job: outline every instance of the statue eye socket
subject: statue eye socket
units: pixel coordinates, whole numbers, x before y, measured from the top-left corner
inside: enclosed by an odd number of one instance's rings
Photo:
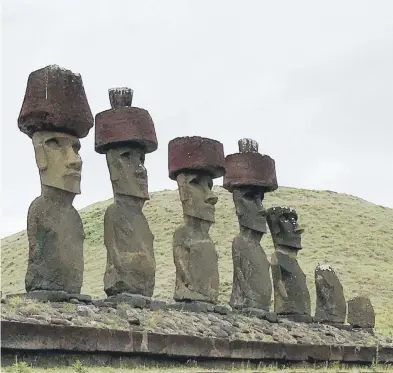
[[[141,153],[140,157],[140,161],[143,165],[145,161],[145,154]]]
[[[213,181],[209,181],[208,184],[209,189],[211,190],[213,186]]]
[[[190,184],[195,185],[199,185],[199,181],[198,178],[194,177],[196,178],[193,178],[190,182]]]
[[[48,140],[44,143],[48,146],[52,148],[59,148],[60,146],[59,142],[56,138],[52,138]]]
[[[130,152],[125,152],[121,154],[121,157],[127,159],[129,158],[130,154]]]
[[[254,198],[254,194],[250,192],[248,192],[244,194],[244,198],[248,200],[253,200]]]

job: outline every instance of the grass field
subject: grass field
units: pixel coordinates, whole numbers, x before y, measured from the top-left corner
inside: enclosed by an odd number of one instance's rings
[[[377,320],[377,328],[385,334],[393,334],[393,209],[375,205],[359,198],[328,191],[315,191],[281,187],[278,191],[266,195],[265,208],[281,205],[294,207],[299,215],[299,221],[305,229],[302,240],[303,248],[299,256],[299,262],[306,274],[313,303],[315,303],[314,270],[317,263],[327,263],[333,266],[342,282],[347,299],[357,295],[369,296],[374,306]],[[171,245],[172,235],[176,226],[182,222],[182,210],[176,189],[152,193],[151,200],[146,203],[144,210],[155,237],[155,245],[157,269],[154,297],[169,301],[172,297],[174,286],[174,268]],[[80,211],[86,232],[85,251],[85,268],[83,293],[103,297],[103,277],[106,259],[106,250],[103,244],[103,220],[105,208],[112,202],[108,200],[90,206]],[[219,187],[214,187],[219,199],[216,209],[216,223],[211,230],[211,235],[216,244],[219,255],[221,302],[227,302],[230,296],[232,280],[231,241],[238,231],[238,226],[231,194]],[[2,294],[24,292],[24,278],[27,264],[28,244],[25,231],[2,239]],[[273,248],[271,238],[268,233],[262,240],[262,245],[270,258]]]
[[[264,373],[272,372],[279,373],[309,373],[313,372],[328,373],[379,373],[377,372],[385,373],[393,371],[393,367],[389,365],[372,364],[371,366],[359,366],[341,365],[336,362],[332,362],[328,364],[321,364],[317,365],[309,364],[298,364],[295,366],[280,367],[275,364],[263,366],[256,368],[246,367],[242,368],[220,369],[214,368],[208,369],[201,367],[188,368],[184,367],[176,367],[154,368],[147,367],[123,368],[111,368],[89,367],[83,366],[78,360],[71,367],[51,368],[47,369],[33,368],[29,367],[26,363],[15,363],[12,367],[5,368],[5,372],[14,373],[88,373],[92,372],[99,373],[124,373],[128,372],[141,373],[145,372],[152,373],[167,373],[171,372],[182,373]]]

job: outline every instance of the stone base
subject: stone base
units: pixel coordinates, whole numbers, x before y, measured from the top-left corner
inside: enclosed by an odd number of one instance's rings
[[[352,329],[351,330],[355,332],[366,332],[370,334],[374,335],[374,329],[372,328],[364,328],[352,327]]]
[[[242,309],[235,310],[239,312],[246,315],[247,316],[252,316],[256,317],[260,319],[264,319],[270,322],[275,323],[277,322],[277,314],[274,312],[270,312],[262,309],[254,308],[242,308]]]
[[[259,340],[247,340],[228,338],[205,337],[180,334],[167,334],[135,331],[131,329],[127,330],[113,330],[85,327],[33,324],[1,320],[1,327],[1,362],[2,366],[14,364],[16,355],[19,361],[24,361],[27,355],[36,368],[41,361],[44,353],[48,356],[45,364],[60,361],[62,366],[72,363],[77,358],[90,356],[92,360],[88,363],[96,365],[109,366],[115,369],[121,367],[122,359],[142,357],[155,363],[150,365],[159,370],[155,364],[159,361],[182,363],[182,369],[186,366],[187,362],[194,363],[202,361],[212,361],[221,364],[226,360],[228,364],[228,372],[232,369],[231,365],[240,362],[245,362],[239,369],[243,370],[246,366],[255,370],[259,370],[260,364],[265,362],[270,365],[274,363],[286,364],[296,362],[303,364],[301,368],[304,372],[304,362],[312,363],[311,371],[315,371],[315,364],[321,362],[325,368],[328,362],[340,361],[346,364],[352,363],[356,364],[387,363],[393,363],[393,347],[371,346],[359,346],[355,343],[343,345],[309,344],[293,344],[285,342],[276,343]],[[79,354],[79,357],[73,355],[71,359],[69,354]],[[139,360],[139,366],[143,365],[144,361]],[[210,368],[222,370],[219,366]],[[49,366],[45,366],[53,369],[54,365]]]
[[[182,311],[195,312],[201,312],[205,313],[209,312],[213,312],[224,315],[229,313],[232,311],[228,307],[220,305],[215,305],[210,303],[197,301],[192,301],[188,302],[175,302],[177,303],[167,305],[165,309],[172,310]]]
[[[121,293],[119,294],[107,297],[106,299],[102,300],[105,303],[109,303],[114,304],[125,303],[132,306],[134,308],[150,308],[151,304],[152,303],[151,298],[138,294],[125,293]]]
[[[291,321],[295,322],[312,323],[313,321],[313,320],[312,316],[308,315],[294,314],[278,314],[278,319],[281,320],[285,319]]]
[[[330,326],[338,329],[348,331],[350,331],[354,328],[350,325],[341,323],[329,323],[325,322],[323,323],[317,322],[314,320],[312,324],[310,326],[314,328],[324,328],[324,326]]]
[[[87,303],[91,303],[92,299],[89,295],[79,294],[70,294],[66,292],[62,291],[39,290],[35,290],[30,292],[17,294],[11,294],[6,296],[6,299],[17,297],[36,300],[42,302],[69,302],[76,303],[80,302]]]

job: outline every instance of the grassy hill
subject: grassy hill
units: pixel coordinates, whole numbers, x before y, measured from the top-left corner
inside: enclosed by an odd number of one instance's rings
[[[347,299],[357,295],[370,296],[375,309],[377,318],[377,328],[382,330],[384,334],[393,334],[393,209],[375,205],[359,198],[328,191],[313,191],[281,187],[278,191],[266,195],[265,208],[281,205],[294,207],[299,215],[299,221],[305,229],[302,240],[303,248],[299,256],[299,261],[308,278],[308,284],[314,305],[315,301],[314,270],[317,263],[328,263],[334,267],[343,285]],[[182,210],[176,189],[152,193],[151,200],[146,203],[144,210],[155,237],[156,263],[157,263],[155,297],[166,300],[171,300],[174,287],[174,268],[171,244],[172,234],[176,226],[182,222]],[[112,202],[109,200],[92,205],[80,211],[86,231],[85,252],[85,268],[83,293],[103,297],[103,277],[106,259],[106,250],[103,244],[103,220],[105,208]],[[238,226],[231,194],[220,187],[214,187],[219,199],[216,209],[216,223],[211,230],[211,235],[216,244],[219,255],[220,281],[221,290],[220,301],[227,302],[230,296],[232,280],[231,241],[238,231]],[[24,292],[24,278],[27,264],[28,244],[25,231],[2,239],[2,290],[4,294]],[[269,233],[262,240],[262,245],[269,257],[274,249]]]

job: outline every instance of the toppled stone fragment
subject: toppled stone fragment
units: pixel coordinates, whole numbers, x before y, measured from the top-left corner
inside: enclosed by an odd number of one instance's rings
[[[218,255],[213,242],[209,234],[210,227],[215,220],[214,215],[217,198],[212,190],[213,179],[225,175],[223,145],[215,140],[199,137],[185,137],[171,140],[169,144],[168,161],[169,177],[177,180],[184,216],[184,224],[175,230],[173,238],[173,253],[176,270],[176,279],[174,297],[175,301],[200,301],[212,303],[216,303],[218,298],[219,286]]]
[[[371,302],[369,298],[360,296],[349,300],[347,305],[348,307],[348,313],[347,322],[351,325],[356,328],[375,328],[375,316],[374,309]]]
[[[146,110],[130,106],[132,101],[132,90],[127,88],[109,89],[112,109],[96,114],[96,152],[105,153],[114,195],[114,203],[107,208],[104,218],[104,241],[107,251],[107,264],[104,279],[104,290],[108,296],[115,296],[124,293],[151,297],[154,291],[156,266],[153,246],[154,238],[147,221],[142,211],[145,201],[149,199],[147,170],[144,165],[145,154],[157,150],[157,141],[153,121]]]
[[[85,92],[81,76],[56,65],[51,65],[35,71],[30,74],[28,79],[27,86],[23,103],[18,120],[19,129],[31,138],[36,131],[50,131],[63,132],[81,138],[86,137],[90,129],[93,127],[94,121]]]
[[[334,270],[330,266],[322,265],[318,265],[315,270],[316,302],[316,308],[314,320],[315,322],[339,324],[345,322],[346,314],[346,303],[342,286]]]

